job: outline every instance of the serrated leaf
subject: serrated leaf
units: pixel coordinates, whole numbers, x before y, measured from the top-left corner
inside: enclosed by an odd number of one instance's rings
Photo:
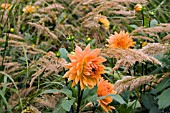
[[[168,88],[168,89],[164,91],[157,97],[158,99],[158,101],[159,109],[163,109],[168,107],[170,104],[170,95],[169,97],[170,92],[170,88]]]
[[[160,82],[156,88],[157,89],[153,89],[151,92],[152,94],[156,94],[163,90],[164,89],[170,86],[170,77],[165,78],[163,81]]]
[[[67,89],[60,89],[62,90],[54,89],[48,89],[50,90],[46,90],[41,93],[40,94],[40,95],[50,93],[62,93],[66,94],[69,98],[72,98],[72,94],[71,90]]]
[[[70,100],[64,99],[62,102],[61,106],[64,110],[69,111],[70,111],[71,107],[75,101],[77,99],[73,98]]]

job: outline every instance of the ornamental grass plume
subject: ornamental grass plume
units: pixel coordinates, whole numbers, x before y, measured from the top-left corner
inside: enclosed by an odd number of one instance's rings
[[[110,35],[109,39],[107,39],[107,40],[109,44],[109,48],[116,48],[127,49],[134,46],[135,42],[134,43],[128,32],[122,31],[120,31],[119,35],[116,31],[113,36],[111,33],[111,37]]]
[[[79,83],[82,91],[86,85],[87,86],[91,89],[92,88],[97,84],[99,79],[101,78],[101,74],[104,74],[104,67],[101,63],[106,61],[106,59],[97,55],[100,53],[100,49],[95,49],[91,51],[90,50],[90,45],[87,45],[87,46],[84,51],[78,46],[76,46],[75,51],[75,55],[73,55],[69,54],[68,56],[71,62],[72,63],[67,64],[65,67],[69,69],[69,71],[65,73],[64,78],[68,78],[68,81],[72,80],[72,86],[74,86]]]
[[[112,111],[110,110],[115,109],[113,106],[109,106],[109,104],[113,101],[112,97],[106,95],[111,94],[116,94],[116,91],[114,91],[114,87],[113,84],[109,83],[108,80],[103,80],[105,79],[101,78],[98,83],[98,88],[97,93],[99,97],[102,96],[107,96],[107,97],[101,100],[99,100],[99,103],[104,111],[106,112],[104,113],[109,113],[109,111]]]
[[[28,6],[24,7],[22,11],[27,14],[30,13],[34,13],[36,9],[35,6],[27,5]]]

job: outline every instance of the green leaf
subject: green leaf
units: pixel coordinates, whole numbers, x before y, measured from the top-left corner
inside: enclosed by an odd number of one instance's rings
[[[3,100],[3,101],[7,107],[8,111],[11,113],[12,113],[12,112],[11,108],[6,99],[2,91],[0,89],[0,94]]]
[[[59,50],[60,54],[60,57],[66,59],[64,60],[69,61],[68,56],[68,51],[64,48],[60,48]]]
[[[149,94],[142,94],[141,99],[141,100],[143,104],[147,109],[151,109],[154,105],[155,99],[154,101],[154,97]]]
[[[69,111],[70,111],[71,107],[75,101],[77,99],[73,98],[70,100],[64,99],[62,102],[61,106],[64,110]]]
[[[158,99],[158,101],[159,109],[163,109],[168,107],[170,104],[170,95],[169,97],[170,93],[170,88],[168,88],[168,89],[164,91],[157,97]]]
[[[88,96],[90,97],[86,99],[90,102],[94,102],[98,100],[97,98],[97,94],[96,94],[92,96]]]
[[[86,100],[91,96],[95,95],[97,91],[97,87],[96,86],[92,89],[90,89],[86,87],[83,93],[83,95],[82,99],[85,100]]]
[[[115,99],[113,100],[116,101],[120,103],[121,104],[126,104],[126,103],[120,95],[116,94],[109,94],[109,95],[98,97],[97,100],[101,100],[109,96],[113,98],[111,99]]]
[[[66,113],[66,110],[63,109],[61,105],[64,100],[64,98],[62,98],[62,100],[61,98],[55,107],[52,113]]]
[[[48,89],[50,90],[46,90],[41,93],[40,94],[40,95],[50,93],[62,93],[66,94],[69,98],[72,98],[72,94],[71,90],[67,89],[60,89],[62,90],[54,89]]]
[[[109,97],[110,95],[113,99],[121,104],[126,104],[126,103],[120,95],[116,94],[110,94]]]
[[[128,107],[132,107],[134,109],[140,108],[141,106],[140,102],[137,100],[135,100],[131,102],[128,102]]]
[[[157,106],[153,106],[149,111],[149,113],[160,113],[160,111],[159,111]]]
[[[158,25],[158,21],[155,19],[154,19],[150,21],[150,25],[151,27],[156,26]]]
[[[130,28],[137,29],[138,27],[138,26],[134,24],[128,26],[132,27]]]
[[[156,94],[163,90],[164,89],[170,86],[170,77],[168,77],[166,78],[158,84],[157,88],[152,90],[151,92],[152,94]]]

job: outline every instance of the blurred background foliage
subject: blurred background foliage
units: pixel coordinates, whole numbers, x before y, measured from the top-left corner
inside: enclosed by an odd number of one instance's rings
[[[67,56],[69,53],[74,54],[75,45],[78,45],[84,48],[88,44],[90,43],[91,49],[98,48],[106,48],[105,45],[107,44],[106,39],[116,31],[124,30],[129,32],[131,36],[136,43],[134,49],[140,49],[146,46],[150,43],[158,43],[168,47],[165,52],[153,51],[157,54],[152,57],[156,59],[163,65],[160,65],[146,61],[145,63],[137,62],[126,71],[124,71],[125,67],[122,66],[111,74],[112,68],[116,65],[117,59],[106,56],[107,60],[104,64],[106,66],[104,78],[107,79],[119,89],[117,96],[111,96],[115,100],[111,103],[116,109],[112,112],[119,113],[169,113],[170,111],[170,58],[169,44],[170,36],[170,4],[169,0],[84,0],[1,0],[0,17],[0,101],[0,113],[6,113],[10,112],[16,113],[29,111],[32,113],[45,113],[49,112],[58,113],[74,113],[77,100],[78,87],[72,88],[70,83],[68,83],[67,80],[62,78],[65,72],[64,66],[69,60]],[[97,101],[96,88],[92,90],[86,88],[83,95],[81,108],[81,112],[93,113],[92,112],[102,113],[102,109],[98,105]],[[135,12],[133,7],[137,4],[141,4],[143,8],[143,12]],[[6,9],[1,6],[5,3],[8,3],[12,5]],[[26,6],[30,6],[30,10],[27,12],[23,11]],[[123,78],[130,75],[131,79]],[[123,90],[120,86],[126,86]],[[161,48],[163,46],[157,46],[157,48]],[[119,85],[118,81],[122,83]]]

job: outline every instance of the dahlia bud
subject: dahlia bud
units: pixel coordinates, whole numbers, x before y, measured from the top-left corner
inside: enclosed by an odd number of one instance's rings
[[[137,13],[138,12],[142,11],[143,8],[141,4],[136,4],[138,5],[135,5],[134,9]]]

